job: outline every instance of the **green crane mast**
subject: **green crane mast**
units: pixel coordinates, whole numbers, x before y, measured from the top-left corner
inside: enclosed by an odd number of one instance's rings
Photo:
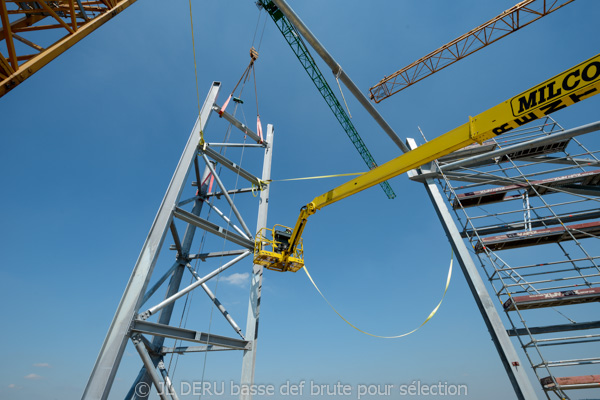
[[[258,0],[256,5],[262,6],[271,17],[311,79],[359,153],[370,170],[378,166],[347,114],[322,74],[301,38],[299,34],[294,27],[284,15],[271,0]],[[396,197],[395,193],[387,181],[383,181],[380,185],[388,197],[392,199]]]

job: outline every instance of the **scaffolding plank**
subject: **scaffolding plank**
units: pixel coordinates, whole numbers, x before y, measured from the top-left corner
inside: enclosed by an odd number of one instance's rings
[[[520,198],[522,195],[507,196],[507,193],[518,190],[526,190],[530,196],[542,195],[553,192],[552,188],[557,187],[576,184],[584,186],[596,186],[600,184],[600,170],[594,170],[592,171],[582,172],[563,176],[534,181],[527,183],[520,183],[499,187],[458,194],[453,203],[454,209],[471,207],[476,206]]]
[[[494,251],[539,245],[550,243],[555,243],[600,235],[600,221],[593,222],[528,231],[512,233],[484,238],[477,242],[474,247],[475,253],[480,253],[487,249]]]
[[[513,311],[517,309],[524,310],[551,307],[600,301],[600,287],[596,288],[590,288],[538,294],[512,297],[502,305],[506,311]]]
[[[523,336],[531,334],[544,334],[560,332],[576,331],[594,329],[600,329],[600,321],[593,321],[591,322],[574,323],[555,325],[550,325],[546,326],[522,328],[514,329],[508,329],[507,332],[509,336]]]
[[[594,210],[590,211],[584,211],[558,215],[557,217],[548,217],[531,220],[529,223],[532,228],[562,224],[593,219],[600,218],[600,210]],[[518,221],[510,223],[486,226],[473,229],[466,229],[460,234],[463,238],[475,236],[475,232],[480,236],[512,231],[522,230],[526,229],[526,224],[522,221]]]
[[[555,153],[564,151],[570,142],[570,138],[552,143],[542,144],[523,149],[517,150],[511,153],[504,155],[499,158],[498,162],[502,163],[507,162],[511,160],[517,160],[521,158]]]
[[[541,379],[540,382],[545,390],[563,389],[561,390],[578,389],[600,388],[600,375],[585,375],[583,376],[559,377],[546,377]]]
[[[498,157],[491,156],[487,159],[478,161],[468,166],[481,166],[502,163],[523,158],[545,155],[564,151],[570,142],[570,138],[557,141],[556,142],[535,144],[530,147],[522,148]],[[476,143],[438,159],[439,162],[446,163],[491,152],[496,149],[498,145],[492,139],[480,145]]]

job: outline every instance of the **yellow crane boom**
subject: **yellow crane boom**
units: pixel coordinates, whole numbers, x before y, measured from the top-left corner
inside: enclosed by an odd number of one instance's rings
[[[600,54],[593,57],[518,95],[485,111],[474,117],[470,117],[468,122],[440,136],[429,142],[355,178],[315,198],[302,209],[288,241],[275,259],[271,257],[268,262],[260,257],[259,242],[255,250],[255,262],[268,268],[280,271],[296,271],[302,267],[303,263],[298,261],[296,249],[299,244],[309,216],[324,207],[439,158],[476,142],[481,144],[486,140],[504,133],[597,94],[600,89]],[[289,263],[292,255],[296,256],[293,263]]]

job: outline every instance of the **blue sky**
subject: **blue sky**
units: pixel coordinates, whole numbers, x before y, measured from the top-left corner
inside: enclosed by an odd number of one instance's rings
[[[4,320],[0,338],[5,345],[0,390],[2,399],[79,399],[123,290],[196,117],[197,107],[187,1],[170,2],[166,18],[163,1],[141,0],[0,100],[1,219],[4,228],[0,233],[0,295]],[[510,399],[513,392],[459,268],[439,314],[417,333],[400,340],[375,339],[356,332],[336,317],[303,274],[265,273],[256,382],[277,384],[312,379],[321,383],[376,384],[444,381],[469,385],[469,398]],[[437,303],[443,290],[451,251],[423,188],[402,176],[390,181],[399,198],[388,200],[377,186],[313,215],[305,232],[306,263],[318,284],[340,311],[358,325],[376,334],[393,335],[414,329]],[[598,53],[597,19],[600,3],[593,0],[579,0],[376,106],[401,137],[417,137],[419,125],[429,138],[442,134],[488,108]],[[295,1],[289,2],[364,92],[379,80],[514,5],[512,1]],[[276,125],[273,179],[364,171],[363,163],[270,19],[267,23],[256,69],[261,120]],[[203,99],[212,81],[223,82],[222,103],[245,67],[259,13],[252,0],[222,2],[194,1],[194,17],[200,94]],[[268,223],[294,224],[300,206],[345,180],[341,179],[273,183]],[[379,164],[398,155],[399,151],[346,91],[355,125]],[[216,381],[240,378],[241,356],[232,353],[208,355],[205,378]],[[558,112],[554,117],[566,128],[596,121],[599,97]],[[232,313],[245,325],[248,285],[234,280],[220,288]],[[114,387],[115,398],[121,397],[141,363],[129,347]],[[197,379],[203,368],[203,357],[186,356],[180,367],[181,379]],[[251,100],[243,109],[251,127],[255,110]],[[319,65],[332,86],[336,85],[326,65]],[[215,122],[215,137],[220,139],[226,127]],[[230,273],[248,272],[249,262]]]

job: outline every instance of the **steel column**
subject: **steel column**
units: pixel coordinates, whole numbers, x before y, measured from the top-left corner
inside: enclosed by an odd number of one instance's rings
[[[146,349],[144,344],[139,335],[135,335],[132,339],[134,345],[144,364],[149,372],[151,380],[155,387],[161,400],[168,400],[167,396],[164,393],[164,388],[159,376],[154,367],[151,357]],[[149,394],[151,387],[149,386],[144,386],[145,393]]]
[[[259,318],[263,271],[263,266],[255,264],[253,268],[250,293],[246,331],[245,338],[253,345],[250,349],[244,351],[242,366],[241,381],[241,385],[251,386],[254,382],[254,378],[258,331]],[[262,181],[269,181],[271,176],[271,170],[274,130],[273,125],[267,125],[267,136],[262,175]],[[266,226],[267,219],[269,196],[269,184],[263,188],[260,194],[260,199],[256,233]],[[249,394],[241,394],[241,400],[251,400],[252,396]]]
[[[177,259],[174,265],[170,270],[174,271],[171,276],[165,297],[168,298],[177,293],[180,287],[185,265],[189,258],[189,251],[195,235],[196,229],[195,225],[188,224],[185,231],[183,241],[180,245],[178,250]],[[139,393],[134,389],[142,383],[149,384],[151,377],[148,373],[144,365],[140,371],[125,399],[143,400],[148,398],[148,394]],[[170,304],[161,311],[158,322],[162,324],[169,324],[171,319],[174,304]],[[153,292],[167,279],[164,275],[145,295],[140,307],[151,297]],[[192,210],[192,214],[196,215],[200,215],[203,205],[202,197],[196,197]],[[161,348],[164,343],[164,337],[155,336],[152,341],[153,348]],[[200,183],[200,195],[205,196],[208,190],[208,184],[204,184]],[[211,172],[206,166],[200,182],[206,182],[206,178]],[[153,356],[152,360],[155,366],[161,361],[161,357]],[[173,232],[174,222],[173,219],[170,226],[171,231]]]
[[[507,333],[475,264],[472,259],[467,248],[436,184],[432,179],[427,179],[424,183],[425,188],[440,220],[463,272],[466,280],[486,325],[516,394],[517,398],[521,400],[531,400],[538,399],[526,374],[525,370]],[[407,139],[408,144],[411,150],[417,147],[416,142],[412,139]],[[416,175],[420,172],[413,170],[408,172],[409,177]]]
[[[158,362],[158,368],[161,373],[162,376],[166,386],[172,399],[173,400],[179,400],[171,381],[169,377],[163,361]]]
[[[246,237],[240,236],[217,225],[203,218],[198,217],[195,215],[179,208],[175,208],[174,216],[182,220],[217,236],[221,237],[238,245],[246,248],[250,250],[254,250],[254,241]]]
[[[106,400],[111,388],[127,342],[129,328],[132,320],[141,303],[161,248],[173,217],[173,208],[178,203],[192,164],[197,152],[197,146],[200,139],[200,133],[204,128],[211,114],[211,108],[217,98],[220,87],[220,82],[213,82],[195,125],[168,188],[133,271],[101,349],[87,385],[83,394],[82,399]]]

